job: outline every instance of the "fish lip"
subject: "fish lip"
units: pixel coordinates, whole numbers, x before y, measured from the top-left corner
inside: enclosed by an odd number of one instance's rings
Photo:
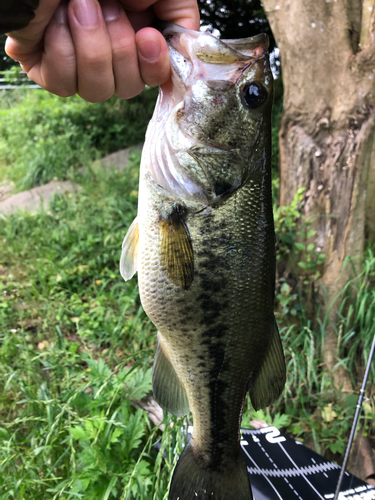
[[[267,49],[269,45],[269,36],[265,33],[260,33],[250,37],[245,38],[233,39],[220,39],[223,43],[237,47],[247,47],[261,45],[265,46]],[[184,32],[194,31],[177,24],[166,22],[156,18],[153,24],[153,27],[158,30],[166,37],[179,32],[183,33]],[[202,31],[201,33],[210,33]]]
[[[226,44],[235,49],[241,51],[241,48],[246,50],[250,50],[251,48],[255,49],[255,48],[260,46],[266,51],[268,51],[269,45],[269,36],[265,33],[261,33],[254,36],[245,38],[235,39],[222,39],[221,41]]]
[[[167,41],[175,34],[191,33],[200,34],[205,34],[216,39],[225,46],[237,53],[238,59],[240,61],[244,61],[249,59],[258,59],[268,52],[269,46],[269,36],[265,33],[261,33],[251,37],[235,39],[223,39],[215,37],[208,32],[199,31],[195,31],[176,24],[158,21],[158,30],[163,34]]]
[[[158,20],[157,23],[157,28],[163,35],[166,38],[174,34],[194,31],[177,24],[171,23],[166,22]]]

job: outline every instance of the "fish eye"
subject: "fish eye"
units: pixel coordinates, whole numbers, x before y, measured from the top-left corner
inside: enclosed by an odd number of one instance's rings
[[[244,104],[249,108],[254,109],[258,107],[263,104],[266,100],[268,96],[268,92],[262,84],[255,82],[250,82],[244,86],[241,92],[241,97]]]

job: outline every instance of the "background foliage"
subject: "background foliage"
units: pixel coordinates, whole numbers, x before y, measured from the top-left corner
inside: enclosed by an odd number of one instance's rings
[[[86,165],[91,160],[120,149],[143,141],[148,121],[151,117],[158,89],[149,89],[142,94],[128,101],[114,97],[105,102],[96,104],[89,103],[76,96],[66,99],[42,91],[28,92],[23,88],[5,96],[0,105],[0,159],[3,163],[3,175],[18,182],[21,188],[26,188],[45,183],[54,178],[64,179],[74,176],[78,169]]]

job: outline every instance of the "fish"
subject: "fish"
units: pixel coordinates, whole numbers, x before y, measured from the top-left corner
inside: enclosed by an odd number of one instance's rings
[[[120,264],[121,275],[128,281],[137,271],[141,302],[146,313],[158,330],[156,350],[152,374],[152,386],[155,399],[162,408],[180,417],[191,411],[193,419],[193,435],[180,456],[172,477],[169,493],[169,500],[249,500],[253,498],[247,470],[240,453],[240,426],[245,397],[248,391],[255,410],[268,406],[278,398],[284,388],[286,373],[283,351],[273,309],[275,284],[275,244],[271,184],[271,114],[273,95],[273,81],[269,63],[267,35],[261,34],[247,39],[221,40],[206,32],[197,32],[173,25],[163,31],[169,48],[172,72],[171,81],[161,86],[153,116],[148,127],[141,161],[138,214],[124,239]]]

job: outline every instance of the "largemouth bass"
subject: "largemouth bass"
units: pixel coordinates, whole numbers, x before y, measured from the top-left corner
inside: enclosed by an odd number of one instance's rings
[[[164,31],[169,47],[172,67],[172,83],[161,88],[153,117],[148,127],[141,165],[138,215],[125,237],[120,266],[125,281],[137,271],[142,306],[158,330],[158,341],[152,376],[154,397],[161,407],[176,415],[192,412],[194,431],[178,462],[172,479],[169,500],[248,500],[253,498],[246,468],[240,456],[239,432],[245,395],[248,390],[255,409],[270,405],[280,394],[285,382],[285,362],[273,310],[275,270],[275,249],[271,186],[271,116],[273,84],[268,57],[268,40],[266,34],[242,40],[220,40],[207,33],[200,33],[173,26]]]

